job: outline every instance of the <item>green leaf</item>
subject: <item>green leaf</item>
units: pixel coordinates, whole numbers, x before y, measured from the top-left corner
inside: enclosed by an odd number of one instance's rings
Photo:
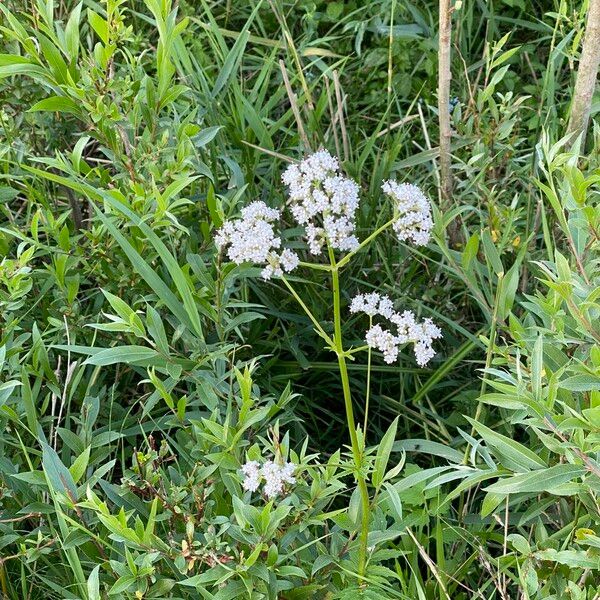
[[[573,569],[589,569],[600,570],[600,556],[596,555],[592,555],[585,551],[569,550],[564,550],[558,551],[554,549],[539,550],[534,553],[535,558],[542,561],[550,561],[566,565]]]
[[[211,96],[214,100],[229,82],[235,72],[237,71],[245,50],[246,45],[250,36],[248,29],[250,22],[250,18],[246,23],[244,27],[227,56],[223,65],[219,70],[219,74],[212,90]]]
[[[501,480],[487,487],[486,491],[493,492],[497,494],[532,493],[540,493],[544,492],[552,494],[554,488],[571,481],[576,478],[582,476],[586,471],[585,467],[569,464],[558,464],[550,468],[517,475]]]
[[[0,203],[8,202],[12,200],[18,196],[20,190],[7,186],[0,186]]]
[[[389,459],[394,443],[397,431],[398,421],[399,417],[396,418],[385,433],[379,445],[375,459],[374,470],[372,476],[372,482],[376,489],[379,487],[384,479]]]
[[[492,268],[494,273],[498,276],[504,274],[504,268],[499,254],[493,242],[488,229],[484,229],[482,233],[481,239],[483,243],[485,256]]]
[[[88,600],[101,600],[100,592],[99,575],[99,571],[100,565],[96,565],[88,577],[87,584]]]
[[[9,399],[13,392],[15,388],[22,385],[22,383],[13,379],[12,381],[8,381],[0,384],[0,407]]]
[[[74,481],[77,482],[82,478],[86,470],[89,463],[90,453],[91,449],[89,445],[75,460],[69,469]]]
[[[193,141],[197,148],[202,148],[214,139],[218,132],[224,126],[212,126],[204,129],[199,133],[193,137]]]
[[[45,441],[39,441],[42,448],[42,463],[43,469],[49,484],[54,491],[59,492],[69,497],[74,501],[77,499],[77,488],[74,480],[69,470],[62,462],[55,450],[49,446]]]
[[[425,439],[409,439],[396,441],[393,446],[393,451],[398,452],[403,450],[409,452],[416,452],[420,454],[429,454],[433,456],[438,456],[449,460],[456,463],[460,463],[464,460],[464,455],[456,449],[441,443],[435,442]]]
[[[120,363],[129,364],[135,364],[142,363],[160,356],[158,352],[150,348],[134,345],[127,345],[104,349],[91,356],[82,363],[99,366],[103,366]]]
[[[133,575],[124,575],[118,579],[108,592],[110,596],[115,595],[120,595],[122,598],[122,594],[130,589],[134,585],[136,581],[136,577]]]
[[[80,2],[72,11],[65,27],[65,42],[70,60],[76,63],[79,53],[80,36],[79,27],[83,2]]]
[[[593,391],[600,390],[600,377],[589,374],[580,374],[568,378],[559,382],[559,387],[566,390],[580,392]]]
[[[108,33],[108,24],[105,20],[92,10],[88,7],[87,12],[88,20],[91,26],[105,46],[107,45],[109,40]]]
[[[63,96],[51,96],[38,102],[31,107],[28,112],[46,111],[57,112],[61,112],[75,114],[80,114],[81,110],[81,105],[72,100],[71,98]]]
[[[529,543],[526,538],[519,534],[511,534],[507,536],[507,540],[512,543],[513,547],[520,553],[524,555],[531,555],[531,547]]]
[[[546,463],[535,453],[526,447],[510,438],[494,431],[480,423],[472,419],[467,417],[468,420],[486,443],[494,452],[502,463],[509,469],[520,472],[538,469],[546,467]]]

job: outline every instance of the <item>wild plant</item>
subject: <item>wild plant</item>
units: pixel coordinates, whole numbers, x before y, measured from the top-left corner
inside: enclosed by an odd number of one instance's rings
[[[400,241],[422,246],[429,241],[433,223],[430,203],[420,189],[412,184],[387,181],[381,187],[386,197],[390,218],[359,242],[354,216],[359,207],[360,187],[342,173],[339,160],[325,150],[319,150],[287,168],[281,178],[288,191],[288,206],[295,222],[304,229],[305,244],[302,252],[315,260],[302,260],[297,251],[283,247],[282,236],[275,228],[281,212],[269,207],[262,201],[255,201],[242,209],[240,218],[226,221],[215,235],[216,246],[233,262],[239,265],[250,262],[263,265],[262,278],[279,278],[308,317],[327,348],[336,356],[342,385],[347,426],[353,463],[353,472],[359,491],[361,516],[358,536],[357,575],[361,582],[365,579],[369,542],[369,528],[372,498],[371,487],[377,493],[382,484],[397,472],[396,468],[386,471],[396,428],[396,420],[379,446],[375,458],[367,455],[366,437],[369,413],[369,370],[364,398],[364,423],[357,426],[347,364],[364,351],[370,367],[374,349],[381,352],[386,363],[397,362],[402,347],[412,344],[417,363],[424,367],[434,355],[433,340],[441,338],[441,331],[429,317],[421,320],[411,311],[396,312],[392,298],[375,292],[355,295],[349,307],[351,313],[364,313],[370,318],[364,345],[357,347],[348,346],[342,335],[343,304],[340,277],[344,269],[358,253],[364,250],[379,236],[391,228]],[[333,332],[329,331],[315,316],[296,288],[290,274],[297,269],[311,269],[328,277],[331,293]],[[287,465],[266,471],[253,460],[243,466],[246,490],[257,490],[261,476],[266,480],[265,486],[281,490],[282,476],[291,482],[292,469]],[[376,316],[391,324],[384,327],[373,321]]]

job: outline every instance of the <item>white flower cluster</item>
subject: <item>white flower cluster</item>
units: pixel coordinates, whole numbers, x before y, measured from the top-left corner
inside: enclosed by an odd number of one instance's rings
[[[282,181],[288,188],[291,211],[296,221],[305,228],[309,249],[312,254],[319,254],[327,242],[331,248],[343,251],[351,251],[358,247],[359,243],[355,233],[355,215],[359,202],[359,186],[353,181],[339,173],[339,160],[325,150],[319,150],[297,164],[290,165],[282,175]]]
[[[293,251],[287,249],[277,252],[281,245],[281,238],[275,235],[273,224],[280,216],[279,210],[269,208],[263,201],[254,201],[241,210],[241,219],[226,221],[215,235],[215,243],[219,251],[227,246],[227,255],[231,261],[237,264],[249,262],[266,265],[262,272],[263,278],[269,279],[273,276],[282,276],[284,272],[289,272],[298,266],[299,258]]]
[[[244,464],[241,469],[244,476],[243,485],[243,489],[253,492],[259,488],[261,481],[264,481],[264,493],[269,498],[273,498],[282,492],[285,484],[292,484],[296,482],[294,475],[296,467],[294,463],[288,462],[280,465],[270,460],[265,462],[262,466],[256,461],[249,461]]]
[[[435,354],[432,345],[434,340],[442,337],[441,331],[429,317],[418,322],[413,312],[409,311],[398,313],[393,310],[393,304],[387,296],[374,293],[369,294],[360,294],[354,297],[350,306],[350,311],[354,313],[363,312],[372,317],[379,315],[389,320],[396,328],[396,333],[383,328],[378,324],[372,325],[366,334],[366,342],[368,346],[382,352],[386,363],[391,364],[397,360],[400,345],[408,343],[414,344],[414,352],[417,363],[424,367]]]
[[[415,245],[422,246],[428,243],[433,225],[430,203],[419,187],[411,184],[399,184],[393,181],[386,181],[382,186],[382,191],[394,201],[394,208],[397,219],[392,226],[399,240],[404,241],[411,240]]]
[[[390,319],[394,313],[393,303],[387,295],[382,295],[378,293],[370,293],[368,294],[358,294],[352,299],[350,307],[350,313],[364,312],[371,317],[378,315]]]

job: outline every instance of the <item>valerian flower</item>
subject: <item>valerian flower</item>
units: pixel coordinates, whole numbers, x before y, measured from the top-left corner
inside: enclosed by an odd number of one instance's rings
[[[382,191],[393,200],[396,219],[392,226],[397,236],[400,241],[411,241],[418,246],[426,245],[429,241],[433,225],[430,202],[419,187],[405,183],[400,184],[394,181],[386,181],[382,186]]]
[[[388,296],[374,292],[367,294],[358,294],[352,299],[350,307],[350,312],[354,313],[359,312],[363,312],[371,317],[379,315],[389,319],[394,314],[393,303]]]
[[[326,243],[334,250],[349,251],[356,249],[359,244],[355,232],[355,215],[359,202],[359,187],[354,181],[339,173],[339,160],[325,150],[319,150],[298,163],[288,167],[282,176],[283,183],[287,186],[291,212],[298,224],[304,226],[309,249],[312,254],[319,254]]]
[[[384,361],[389,364],[397,360],[400,346],[409,343],[413,343],[413,350],[418,365],[425,366],[435,354],[432,344],[434,340],[442,337],[441,331],[430,318],[426,318],[419,322],[413,312],[407,311],[400,313],[394,311],[392,302],[388,297],[375,293],[369,294],[359,294],[351,301],[350,312],[364,312],[372,318],[377,315],[389,320],[396,330],[385,329],[379,324],[372,325],[366,333],[365,341],[370,348],[376,349],[383,353]]]
[[[263,490],[268,499],[272,498],[283,492],[285,484],[294,484],[296,480],[293,474],[298,466],[291,462],[280,464],[268,459],[262,466],[256,461],[249,461],[243,465],[241,469],[244,477],[242,484],[244,489],[253,492],[257,490],[262,482],[264,483]]]
[[[238,265],[247,262],[266,265],[262,272],[262,278],[269,279],[273,276],[282,276],[284,272],[290,272],[298,265],[299,260],[296,254],[288,249],[278,252],[282,245],[281,238],[275,234],[273,223],[280,217],[280,212],[276,209],[269,208],[263,201],[256,201],[251,203],[242,210],[240,219],[226,221],[215,235],[215,244],[219,250],[227,248],[227,255],[230,260]]]
[[[243,465],[241,469],[244,476],[243,483],[243,489],[253,492],[257,490],[260,484],[261,475],[260,470],[260,464],[256,461],[248,461]]]

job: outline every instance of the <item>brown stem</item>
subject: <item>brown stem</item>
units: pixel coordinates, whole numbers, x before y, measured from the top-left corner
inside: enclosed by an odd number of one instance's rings
[[[440,153],[441,189],[443,204],[446,208],[451,201],[452,193],[451,159],[450,150],[451,133],[449,100],[450,94],[451,69],[450,65],[451,43],[451,0],[439,0],[439,41],[438,58],[439,64],[438,87],[438,109],[440,133],[439,143]]]
[[[441,205],[442,212],[451,209],[453,187],[451,167],[451,134],[450,95],[451,69],[451,17],[452,13],[451,0],[439,0],[439,37],[438,60],[438,114],[440,134],[439,139],[440,181]],[[460,242],[460,222],[456,218],[449,226],[448,230],[451,246],[456,247]]]
[[[80,205],[78,200],[75,196],[73,192],[70,188],[65,188],[71,209],[75,232],[79,232],[80,230],[84,229],[83,221],[83,217]]]
[[[581,148],[583,149],[590,116],[593,95],[600,64],[600,0],[590,0],[584,37],[573,96],[567,134],[581,134]]]

